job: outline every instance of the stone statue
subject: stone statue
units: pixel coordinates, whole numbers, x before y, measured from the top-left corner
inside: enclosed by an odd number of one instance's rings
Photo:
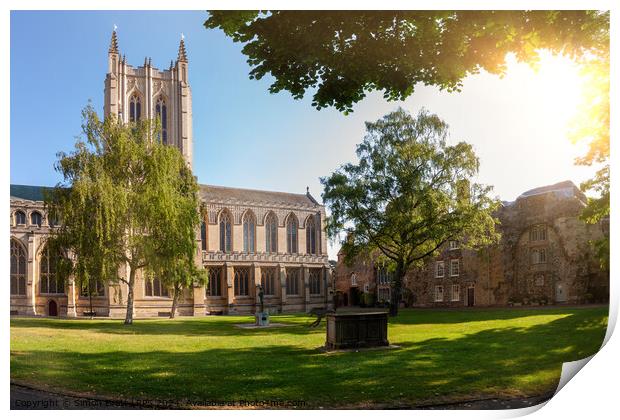
[[[263,313],[264,313],[264,293],[262,285],[260,285],[258,286],[259,290],[258,297],[259,297],[260,305],[260,312]]]

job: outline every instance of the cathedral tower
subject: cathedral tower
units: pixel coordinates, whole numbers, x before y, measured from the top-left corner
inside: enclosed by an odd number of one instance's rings
[[[180,42],[176,61],[170,63],[170,67],[166,70],[160,70],[152,66],[150,58],[145,58],[144,65],[140,67],[134,67],[127,64],[126,58],[119,53],[117,35],[113,30],[108,55],[108,69],[105,81],[104,94],[104,116],[115,115],[122,121],[126,123],[144,119],[151,119],[160,118],[162,126],[162,141],[166,144],[173,145],[179,148],[188,164],[192,166],[192,106],[191,91],[188,82],[188,61],[183,36]]]

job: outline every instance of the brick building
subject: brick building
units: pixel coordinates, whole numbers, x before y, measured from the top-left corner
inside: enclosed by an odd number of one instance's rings
[[[569,180],[552,185],[538,188],[523,193],[513,202],[504,202],[497,215],[502,239],[498,244],[478,250],[468,249],[456,241],[450,241],[441,248],[439,254],[425,261],[422,267],[410,269],[404,279],[403,303],[410,306],[430,306],[439,307],[553,303],[579,303],[609,300],[609,273],[601,269],[592,252],[590,241],[602,238],[608,231],[608,221],[591,226],[578,219],[586,203],[586,196]],[[340,255],[335,275],[336,293],[340,305],[356,304],[365,300],[380,302],[390,300],[389,286],[390,274],[372,258],[358,258],[351,265],[344,264],[344,255]],[[365,297],[362,293],[369,293],[372,297]]]

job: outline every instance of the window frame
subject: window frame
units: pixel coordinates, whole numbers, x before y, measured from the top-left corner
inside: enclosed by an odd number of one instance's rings
[[[232,219],[228,211],[221,211],[218,222],[219,230],[219,234],[220,244],[219,248],[220,252],[227,253],[231,253],[233,249],[233,232]]]
[[[302,296],[299,285],[301,276],[301,269],[298,267],[286,268],[286,296]],[[292,277],[291,274],[293,273],[295,274]],[[295,287],[290,287],[293,285]]]
[[[246,253],[256,253],[256,217],[254,217],[253,213],[248,211],[244,215],[242,223],[243,235],[243,251]]]
[[[26,226],[27,222],[27,216],[25,212],[21,210],[16,210],[14,213],[14,218],[16,227],[17,226]],[[21,224],[18,220],[18,214],[22,216],[23,216],[23,221]]]
[[[209,283],[207,288],[205,288],[206,295],[209,297],[222,297],[222,279],[225,268],[224,266],[213,266],[207,268]],[[211,275],[217,273],[216,277]]]
[[[291,214],[287,219],[286,225],[287,243],[287,253],[292,254],[299,254],[299,240],[298,236],[299,224],[297,219],[295,215]]]
[[[452,284],[451,291],[451,301],[454,302],[460,301],[460,284],[456,283],[457,284]],[[455,288],[456,290],[456,299],[455,296]]]
[[[21,242],[14,238],[10,238],[10,296],[21,297],[27,296],[28,255],[26,247]],[[20,292],[23,285],[23,293]],[[14,289],[18,293],[12,293]],[[12,286],[15,282],[15,288]]]
[[[233,267],[233,278],[234,296],[242,298],[246,297],[250,297],[250,291],[252,279],[253,270],[251,270],[251,267],[241,266]],[[246,292],[242,294],[238,292]]]
[[[435,285],[434,296],[434,302],[444,302],[444,289],[443,285]],[[438,299],[438,297],[441,297],[441,299]]]
[[[443,260],[439,260],[441,261],[436,261],[435,266],[435,278],[444,278],[445,276],[445,261]],[[439,274],[440,272],[440,266],[441,268],[441,275]]]
[[[459,277],[460,275],[460,259],[451,259],[450,262],[450,277]],[[455,268],[454,263],[456,263],[456,274],[454,268],[454,266]]]
[[[266,217],[264,225],[265,229],[265,248],[267,253],[278,253],[278,221],[276,216],[273,212],[269,212]]]

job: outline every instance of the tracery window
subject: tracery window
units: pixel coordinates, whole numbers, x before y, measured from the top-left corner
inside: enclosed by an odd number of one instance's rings
[[[145,296],[152,297],[169,297],[169,290],[159,278],[155,277],[154,278],[146,279],[145,284]]]
[[[81,297],[89,297],[89,287],[91,296],[105,296],[105,289],[103,281],[99,279],[90,279],[89,282],[83,282],[81,286]]]
[[[278,225],[276,217],[274,213],[269,213],[265,220],[265,225],[266,247],[266,252],[271,253],[277,253],[277,231]]]
[[[243,240],[244,252],[249,253],[255,253],[255,228],[256,224],[254,216],[249,210],[244,216],[243,223]]]
[[[18,225],[25,225],[26,223],[26,216],[24,212],[20,210],[19,210],[15,212],[15,223]]]
[[[209,286],[207,290],[209,296],[215,296],[219,297],[222,293],[221,288],[222,274],[223,270],[222,267],[209,267],[208,272],[208,278]]]
[[[234,284],[235,296],[249,296],[249,287],[251,274],[250,267],[234,267]]]
[[[297,238],[298,224],[296,217],[292,215],[288,218],[287,225],[287,253],[298,253],[298,242]]]
[[[299,295],[300,270],[299,268],[288,268],[286,271],[286,289],[287,287],[286,295]]]
[[[261,270],[261,286],[263,287],[263,291],[264,295],[269,296],[276,295],[276,282],[277,274],[278,270],[274,267],[262,267]]]
[[[220,230],[220,251],[227,253],[230,253],[232,249],[232,225],[230,216],[228,212],[224,211],[220,215],[220,224],[219,222]]]
[[[140,121],[141,117],[141,100],[139,95],[133,94],[130,99],[129,106],[129,122],[136,122]]]
[[[321,270],[319,269],[310,269],[309,272],[309,282],[310,294],[313,295],[320,295],[321,293]]]
[[[155,109],[157,118],[159,118],[161,125],[161,139],[163,144],[168,144],[167,129],[167,107],[164,98],[161,97],[157,100]]]
[[[60,255],[54,255],[46,245],[41,254],[39,277],[40,293],[45,294],[64,294],[65,290],[65,286],[64,281],[57,272],[58,263],[61,257]]]
[[[306,252],[309,254],[317,254],[317,234],[315,222],[314,217],[310,217],[307,221],[306,226]]]
[[[10,239],[10,291],[11,295],[17,295],[21,296],[26,295],[26,250],[16,239]]]

